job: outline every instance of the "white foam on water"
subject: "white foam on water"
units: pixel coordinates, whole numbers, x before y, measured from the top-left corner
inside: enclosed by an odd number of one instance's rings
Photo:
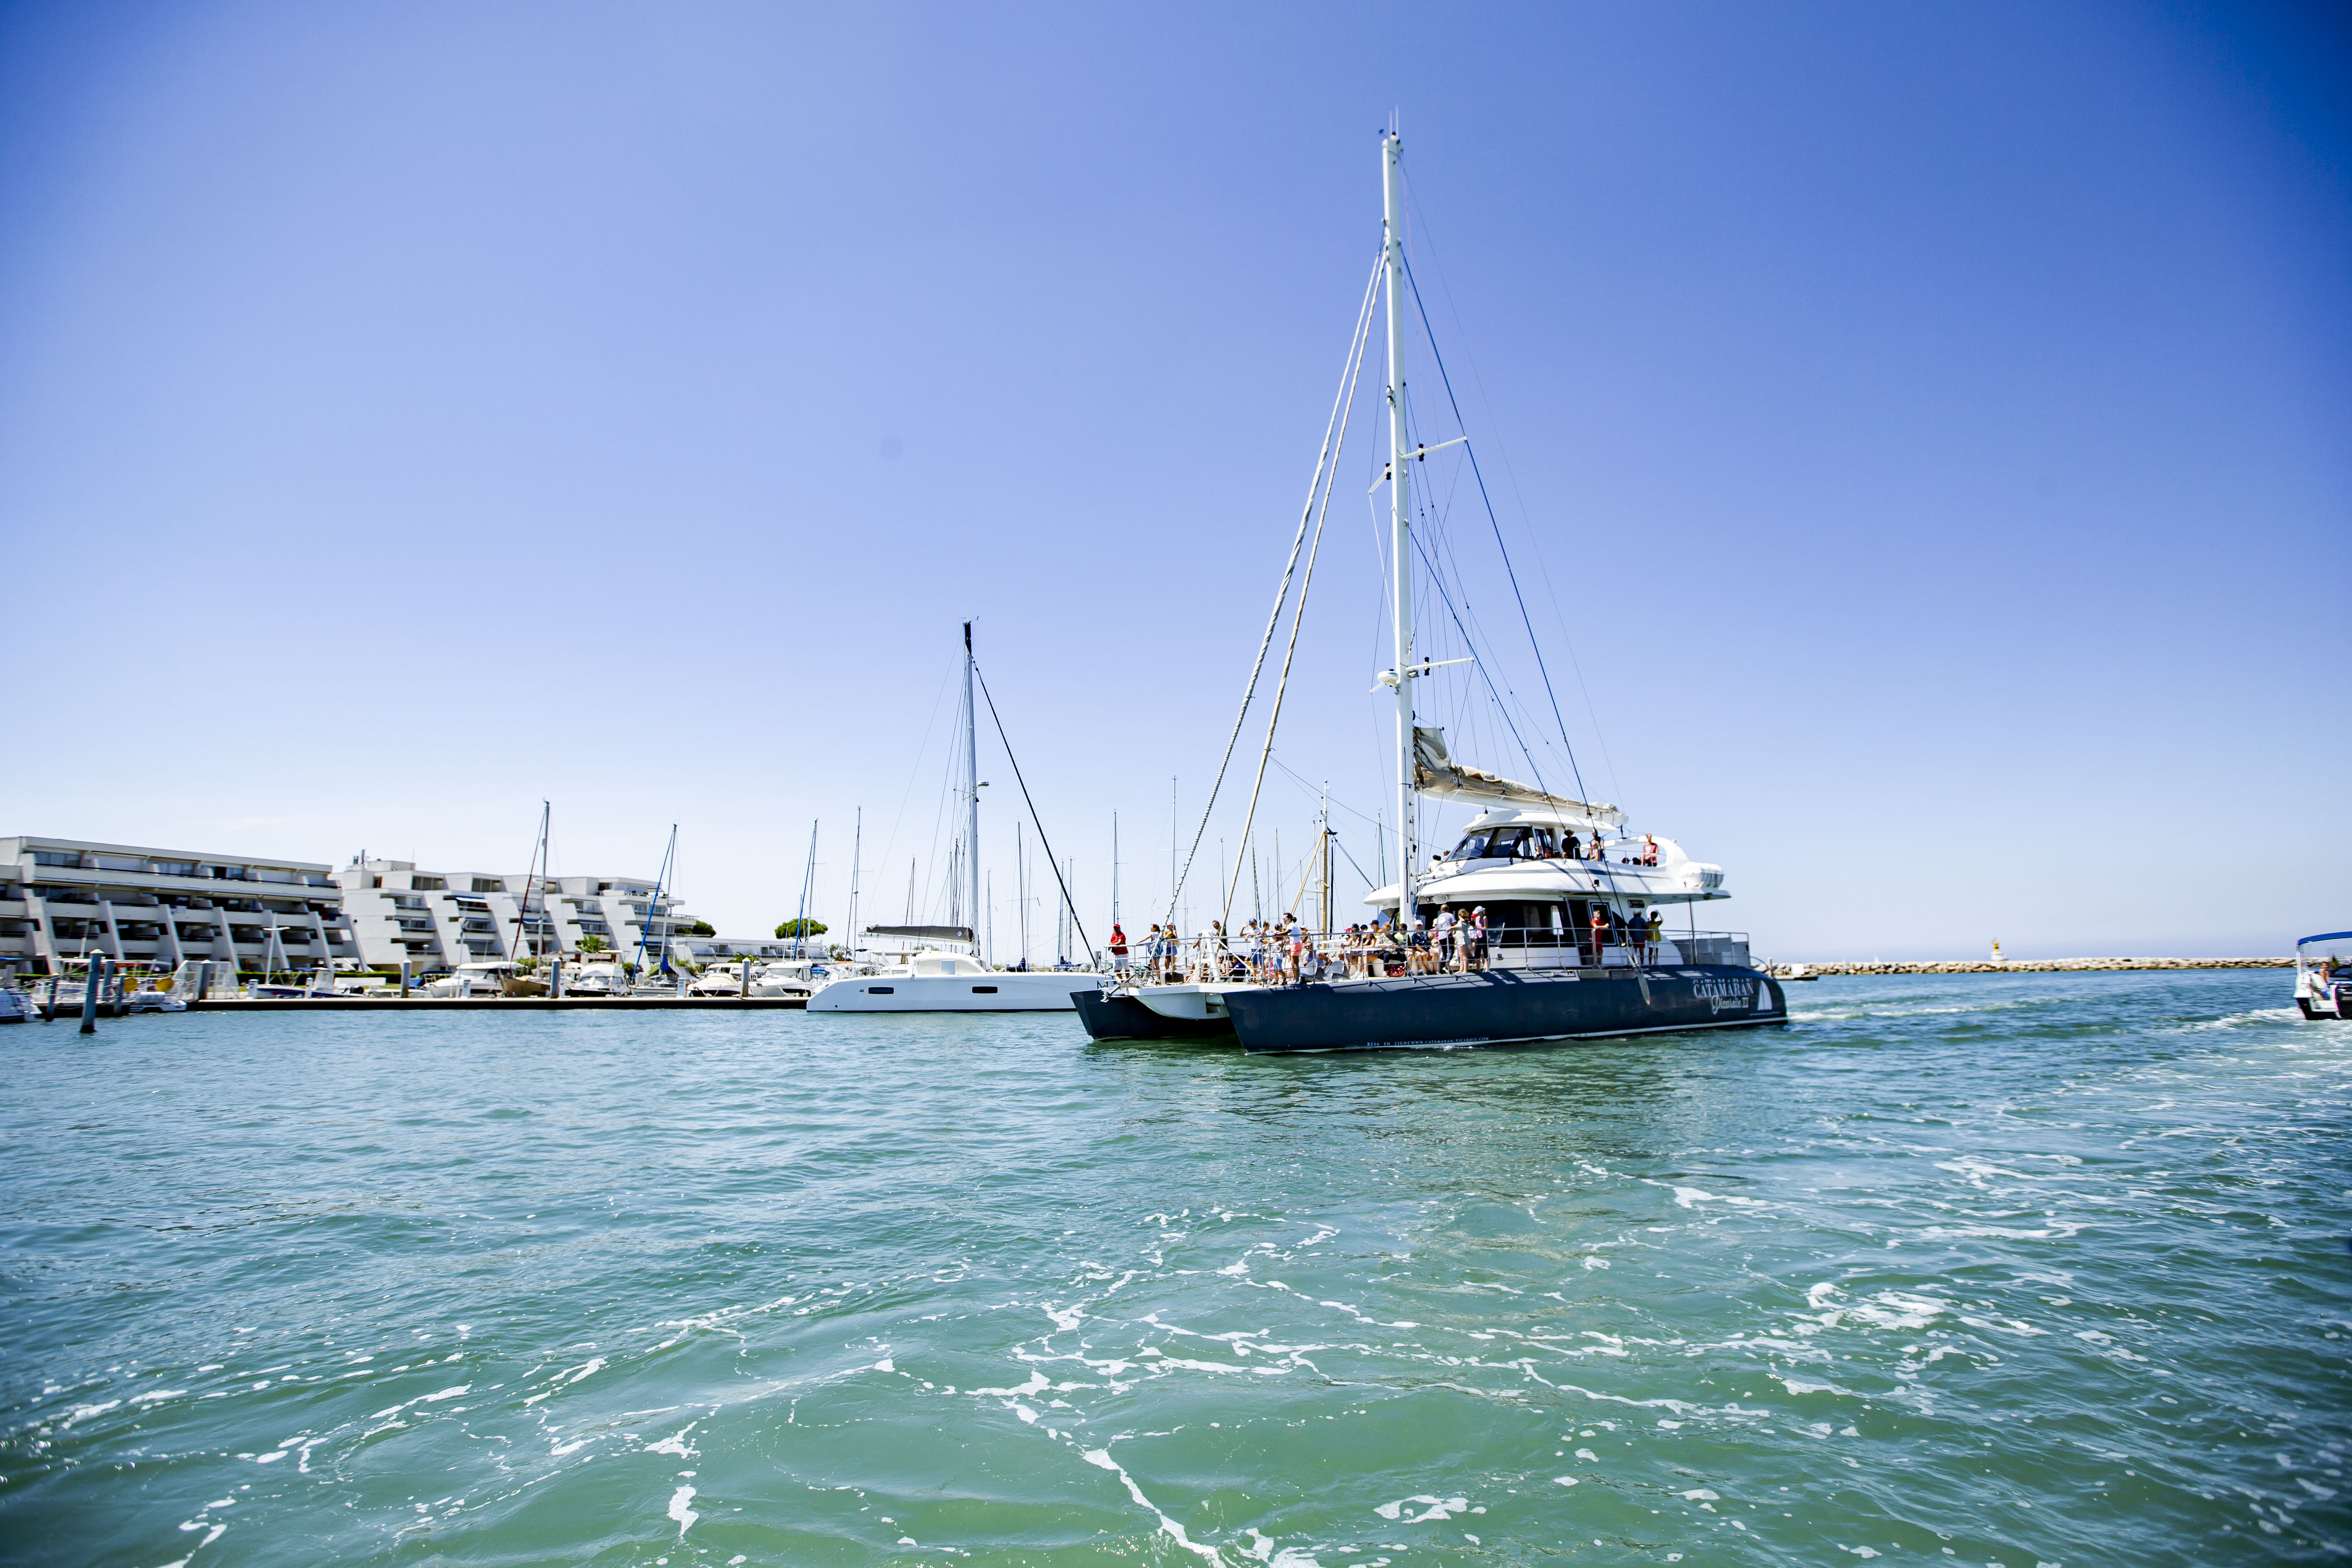
[[[1469,1506],[1466,1498],[1442,1499],[1432,1495],[1422,1494],[1400,1500],[1376,1505],[1373,1511],[1387,1520],[1408,1524],[1422,1522],[1444,1521],[1467,1510]],[[1426,1511],[1406,1517],[1405,1510],[1412,1505],[1425,1505]]]
[[[974,1396],[1013,1396],[1032,1395],[1045,1391],[1051,1385],[1043,1373],[1033,1372],[1027,1381],[1019,1386],[994,1388],[975,1388],[965,1391]]]
[[[1719,1494],[1710,1489],[1701,1488],[1685,1490],[1680,1494],[1685,1500],[1706,1502],[1720,1501]]]
[[[645,1447],[642,1451],[686,1458],[696,1457],[698,1450],[686,1443],[686,1438],[700,1422],[698,1418],[668,1437]]]
[[[1927,1296],[1887,1290],[1877,1293],[1868,1300],[1844,1310],[1857,1320],[1879,1328],[1916,1329],[1927,1327],[1949,1304]]]
[[[697,1494],[697,1489],[690,1485],[678,1487],[671,1498],[667,1512],[667,1517],[679,1524],[678,1536],[681,1541],[687,1531],[699,1517],[699,1513],[688,1505]]]
[[[1554,1477],[1555,1483],[1565,1487],[1573,1487],[1580,1484],[1579,1478],[1571,1476]]]
[[[61,1429],[69,1428],[81,1421],[91,1418],[119,1407],[123,1402],[120,1400],[111,1400],[100,1404],[74,1406],[61,1426]]]
[[[1802,1382],[1776,1373],[1769,1375],[1783,1384],[1789,1394],[1794,1396],[1821,1393],[1825,1393],[1852,1397],[1852,1393],[1832,1384]]]
[[[1117,1474],[1135,1503],[1154,1514],[1161,1531],[1171,1536],[1179,1546],[1213,1564],[1219,1563],[1221,1554],[1216,1549],[1192,1542],[1182,1526],[1150,1502],[1130,1475],[1103,1449],[1085,1450],[1081,1457],[1089,1464]]]
[[[1678,1414],[1705,1411],[1705,1406],[1670,1398],[1638,1399],[1628,1396],[1589,1390],[1577,1385],[1564,1384],[1558,1385],[1565,1391],[1581,1394],[1591,1401],[1610,1402],[1640,1408],[1664,1408]]]
[[[470,1384],[458,1385],[423,1396],[413,1403],[435,1403],[462,1395],[469,1391]]]
[[[2053,1219],[2045,1228],[2004,1227],[1996,1226],[1936,1226],[1926,1227],[1920,1234],[1923,1237],[1937,1238],[2063,1239],[2072,1237],[2086,1227],[2086,1224]]]

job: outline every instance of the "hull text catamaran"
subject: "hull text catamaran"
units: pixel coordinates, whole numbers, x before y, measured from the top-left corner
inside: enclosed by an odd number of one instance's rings
[[[1401,142],[1383,134],[1384,238],[1291,560],[1294,568],[1311,517],[1318,546],[1340,447],[1378,299],[1385,293],[1388,437],[1388,494],[1387,595],[1395,663],[1374,684],[1393,693],[1397,797],[1390,826],[1399,878],[1366,895],[1380,919],[1343,932],[1284,927],[1271,952],[1257,923],[1237,952],[1226,933],[1240,872],[1223,894],[1226,920],[1171,962],[1163,946],[1141,983],[1128,980],[1077,996],[1082,1017],[1094,1037],[1234,1037],[1252,1051],[1433,1047],[1607,1037],[1786,1022],[1785,1000],[1776,984],[1751,965],[1745,936],[1698,931],[1691,909],[1727,897],[1721,868],[1691,858],[1673,839],[1627,834],[1624,812],[1464,764],[1450,755],[1443,729],[1419,721],[1415,693],[1442,664],[1482,665],[1470,626],[1414,531],[1412,467],[1468,437],[1418,446],[1412,438],[1402,361],[1411,277],[1402,242]],[[1415,652],[1415,557],[1471,657],[1439,660]],[[1423,797],[1481,807],[1450,850],[1422,864],[1420,809]],[[1268,756],[1290,665],[1286,653],[1266,734]],[[1511,722],[1492,677],[1476,668],[1490,697]],[[1297,614],[1301,615],[1316,554],[1309,549]],[[1254,668],[1242,709],[1246,715],[1259,675]],[[1276,626],[1270,620],[1258,669]],[[1275,620],[1289,590],[1287,567]]]

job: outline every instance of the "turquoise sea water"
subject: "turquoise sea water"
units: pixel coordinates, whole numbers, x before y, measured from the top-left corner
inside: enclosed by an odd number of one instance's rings
[[[1330,1568],[1454,1563],[2137,1564],[2340,1562],[2352,1542],[2352,1025],[2300,1022],[2277,973],[1837,979],[1794,986],[1789,1028],[1514,1050],[1254,1058],[1230,1049],[1088,1044],[1070,1017],[200,1016],[0,1030],[0,1551],[10,1564],[619,1563],[1227,1563]]]

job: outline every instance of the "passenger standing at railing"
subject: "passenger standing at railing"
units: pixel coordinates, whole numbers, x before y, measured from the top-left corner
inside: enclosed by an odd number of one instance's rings
[[[1441,905],[1439,912],[1431,926],[1440,969],[1447,969],[1453,966],[1455,943],[1455,931],[1458,921],[1450,906]]]
[[[1592,908],[1590,923],[1591,962],[1595,968],[1602,965],[1609,930],[1609,921],[1605,906],[1596,903]]]
[[[1653,835],[1644,835],[1643,839],[1643,853],[1640,864],[1650,867],[1655,867],[1658,862],[1657,842]]]
[[[1654,963],[1664,942],[1663,915],[1662,911],[1653,908],[1648,921],[1647,939]]]
[[[1129,950],[1128,941],[1118,922],[1114,921],[1109,939],[1108,951],[1111,956],[1114,972],[1123,975],[1128,972],[1129,965]]]

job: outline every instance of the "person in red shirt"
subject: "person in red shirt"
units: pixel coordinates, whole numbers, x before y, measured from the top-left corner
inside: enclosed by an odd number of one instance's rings
[[[1115,921],[1111,931],[1108,946],[1115,971],[1124,973],[1129,967],[1129,950],[1128,941],[1119,924]]]

